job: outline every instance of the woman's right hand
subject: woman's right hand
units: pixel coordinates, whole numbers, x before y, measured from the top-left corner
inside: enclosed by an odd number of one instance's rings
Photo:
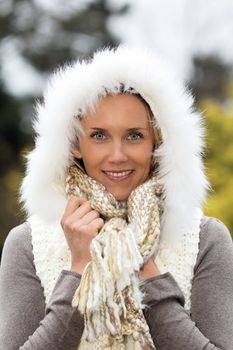
[[[91,259],[90,250],[90,246],[91,242],[97,235],[104,224],[104,220],[99,217],[99,213],[91,208],[90,203],[86,200],[80,197],[72,196],[68,201],[65,211],[61,220],[61,225],[71,252],[71,271],[77,272],[81,274],[87,264]]]

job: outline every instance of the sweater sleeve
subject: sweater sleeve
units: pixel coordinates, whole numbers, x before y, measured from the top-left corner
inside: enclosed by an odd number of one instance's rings
[[[202,224],[200,235],[200,248],[195,268],[192,286],[192,303],[191,316],[184,310],[184,297],[177,283],[170,273],[164,274],[147,280],[143,287],[145,294],[144,302],[149,306],[144,312],[152,337],[158,350],[178,350],[182,349],[189,350],[233,350],[233,249],[231,236],[222,222],[212,218],[205,219]]]
[[[77,350],[83,330],[83,319],[79,312],[71,306],[71,301],[74,293],[80,282],[80,275],[70,271],[62,271],[57,281],[46,309],[43,290],[40,281],[36,274],[33,259],[31,241],[30,226],[26,223],[11,231],[6,240],[3,251],[0,275],[0,350],[59,350]]]

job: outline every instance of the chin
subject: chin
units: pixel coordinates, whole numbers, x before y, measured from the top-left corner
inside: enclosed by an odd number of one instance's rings
[[[109,191],[114,197],[117,201],[126,201],[128,198],[130,194],[131,193],[116,193],[113,191]]]

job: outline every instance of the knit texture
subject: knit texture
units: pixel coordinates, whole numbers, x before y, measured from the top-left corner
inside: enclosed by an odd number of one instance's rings
[[[90,203],[93,209],[97,210],[105,220],[104,226],[98,235],[92,241],[90,250],[92,259],[85,269],[78,289],[73,298],[73,306],[77,306],[80,312],[84,314],[85,324],[84,334],[85,348],[91,343],[95,349],[99,346],[103,349],[107,348],[118,349],[155,349],[142,310],[142,297],[139,288],[137,273],[144,262],[148,260],[157,250],[160,236],[160,219],[162,207],[162,188],[155,176],[136,188],[131,194],[126,202],[119,202],[111,194],[107,192],[103,186],[80,170],[77,166],[73,165],[69,169],[67,181],[67,194],[86,198]]]
[[[50,224],[46,222],[41,218],[37,216],[33,216],[28,219],[31,227],[32,241],[34,260],[37,276],[40,278],[44,291],[46,305],[48,303],[54,287],[61,270],[69,270],[71,261],[70,251],[67,244],[64,234],[59,223]],[[193,218],[193,223],[188,230],[183,230],[180,240],[176,240],[172,241],[168,240],[166,235],[161,234],[154,248],[157,252],[155,257],[155,261],[161,273],[170,271],[184,294],[185,300],[185,309],[190,313],[191,303],[191,290],[193,275],[199,247],[199,238],[200,224],[203,213],[197,208],[196,214]],[[85,333],[84,332],[79,349],[114,349],[114,346],[104,347],[101,345],[90,343],[87,345]],[[140,305],[141,296],[139,292],[135,293],[135,285],[137,288],[137,283],[135,283],[135,274],[132,274],[133,290],[132,294],[137,303],[136,306]],[[128,349],[138,346],[132,337],[127,337],[128,345]],[[140,228],[141,219],[136,217],[137,223]],[[148,187],[143,187],[147,194],[148,194]],[[137,265],[139,267],[141,263],[139,258]],[[132,227],[132,223],[129,223],[128,228]],[[106,343],[106,338],[100,339]],[[138,202],[137,204],[142,209],[143,209]],[[148,335],[146,330],[144,336]],[[115,253],[118,250],[114,247]],[[143,186],[148,186],[146,182]],[[136,234],[138,229],[133,232]],[[126,263],[126,259],[124,259],[124,264]],[[144,192],[143,198],[146,197]],[[123,205],[123,211],[125,210]]]
[[[37,216],[31,216],[28,220],[31,228],[31,232],[33,252],[34,262],[37,275],[41,282],[44,293],[46,306],[48,304],[57,280],[62,270],[70,270],[71,258],[69,249],[63,232],[59,223],[49,224]],[[155,261],[161,273],[170,272],[175,279],[182,291],[185,298],[185,310],[190,313],[191,306],[191,292],[194,269],[199,248],[199,235],[202,212],[197,210],[196,215],[193,219],[193,224],[188,230],[183,232],[182,240],[174,244],[166,239],[166,235],[160,237],[159,249],[155,259]],[[80,350],[84,342],[84,336],[79,347]]]

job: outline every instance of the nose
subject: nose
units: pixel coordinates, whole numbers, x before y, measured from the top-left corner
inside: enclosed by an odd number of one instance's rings
[[[120,163],[124,162],[128,160],[128,158],[126,150],[124,146],[121,142],[116,142],[112,144],[112,145],[109,149],[109,159],[108,157],[109,162],[114,163]]]

